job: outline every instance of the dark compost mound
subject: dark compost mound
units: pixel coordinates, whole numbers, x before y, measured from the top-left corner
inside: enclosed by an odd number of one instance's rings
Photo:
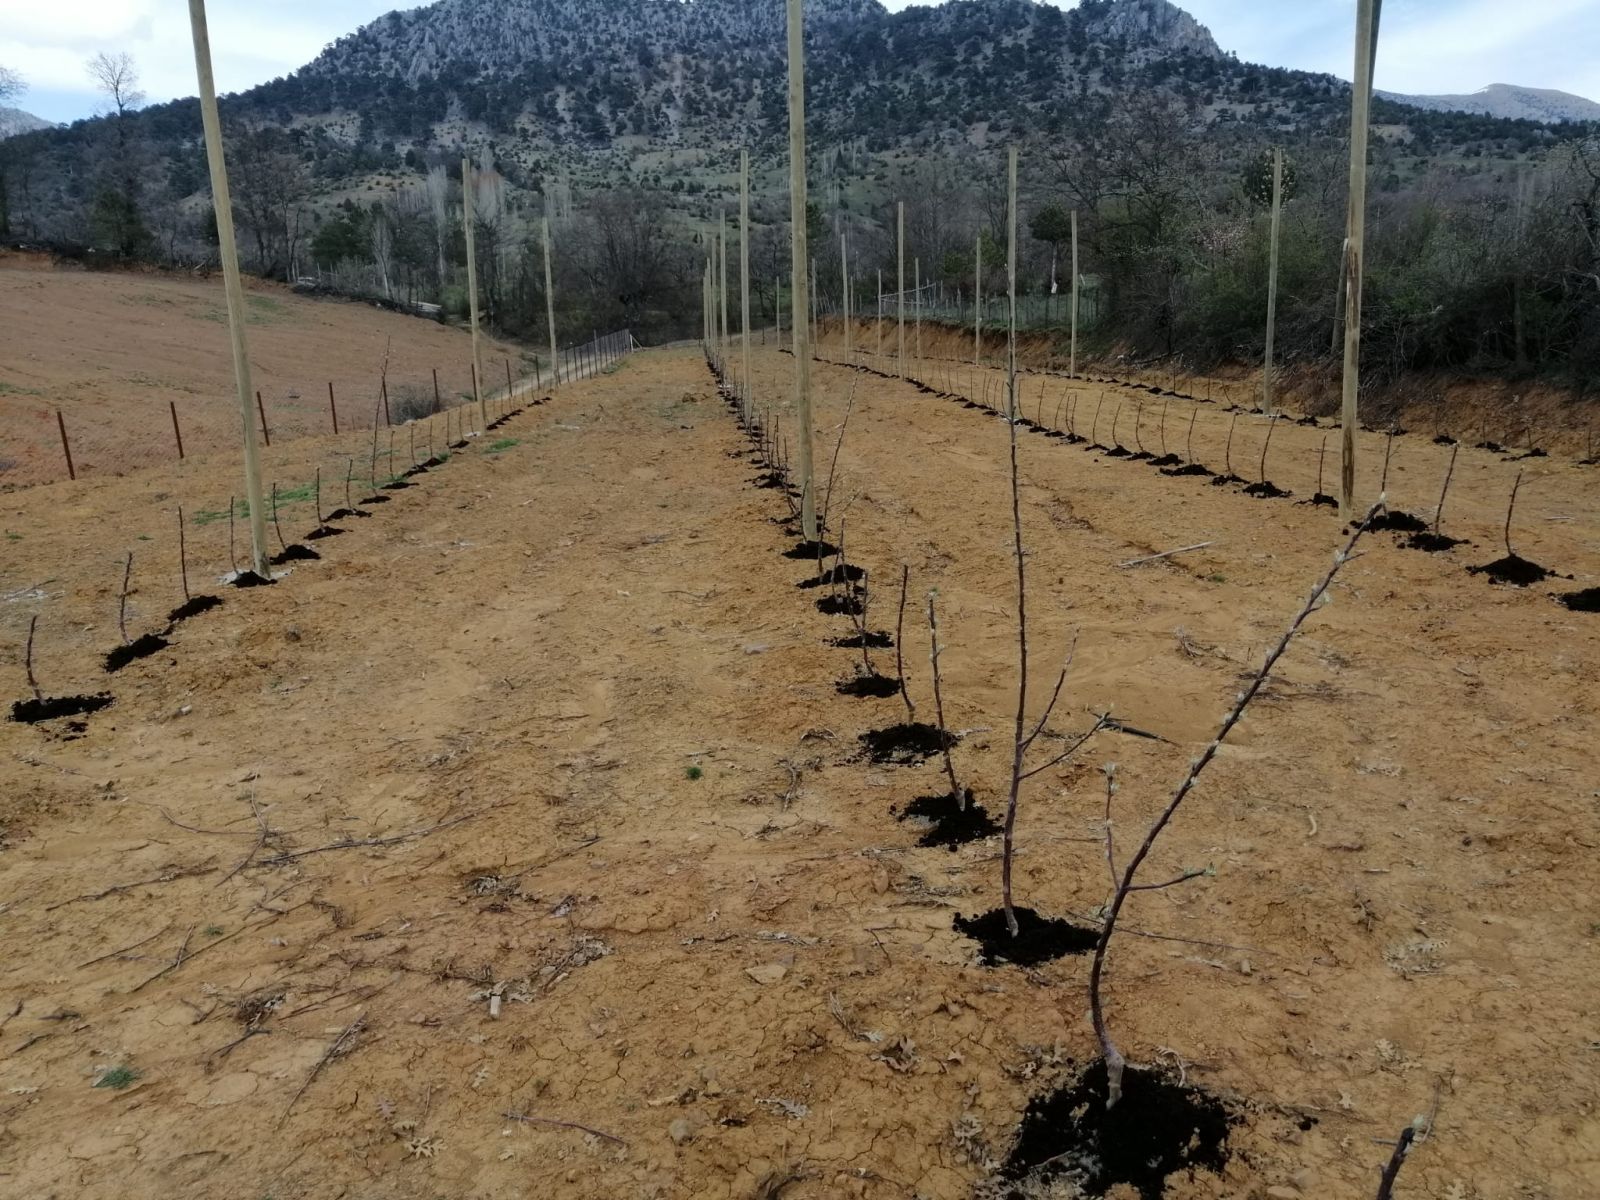
[[[156,634],[146,634],[135,640],[117,647],[105,656],[104,668],[107,673],[116,673],[131,663],[158,653],[170,645],[166,639]]]
[[[955,917],[954,930],[979,943],[981,960],[985,965],[994,966],[1009,963],[1022,966],[1032,966],[1067,956],[1091,952],[1098,943],[1101,931],[1075,925],[1068,920],[1043,917],[1030,908],[1016,906],[1014,910],[1020,931],[1014,938],[1010,933],[1001,907],[970,918]]]
[[[852,564],[840,564],[815,577],[801,581],[796,586],[802,589],[813,589],[826,586],[858,582],[865,577],[865,569]]]
[[[1423,533],[1428,531],[1429,524],[1413,514],[1399,510],[1388,510],[1378,515],[1368,526],[1371,532],[1388,531],[1403,533]]]
[[[282,565],[295,561],[317,561],[321,559],[321,555],[308,547],[300,544],[290,544],[280,553],[270,560],[273,565]]]
[[[1600,586],[1564,594],[1560,597],[1561,603],[1570,610],[1578,612],[1600,613]]]
[[[170,625],[175,625],[221,606],[223,602],[218,596],[202,595],[193,597],[182,605],[169,612],[167,619]]]
[[[274,585],[275,580],[260,575],[253,571],[242,571],[237,573],[230,585],[236,588],[243,589]]]
[[[1190,463],[1180,467],[1162,470],[1162,474],[1174,477],[1210,477],[1215,473],[1201,463]]]
[[[1461,539],[1433,532],[1421,532],[1413,535],[1401,544],[1408,548],[1431,553],[1447,552],[1457,546],[1469,544],[1467,539]]]
[[[113,697],[107,693],[100,694],[23,700],[14,702],[11,711],[11,720],[18,723],[35,724],[50,720],[80,716],[99,712],[113,703]]]
[[[1078,1176],[1087,1196],[1101,1197],[1118,1185],[1130,1186],[1143,1200],[1161,1200],[1170,1175],[1221,1172],[1229,1158],[1228,1140],[1231,1127],[1240,1120],[1222,1100],[1196,1088],[1182,1086],[1158,1072],[1130,1068],[1124,1071],[1122,1098],[1108,1111],[1106,1064],[1097,1058],[1056,1092],[1033,1099],[1023,1117],[1015,1143],[1002,1171],[1008,1179],[1040,1182],[1066,1175]]]
[[[920,763],[958,742],[956,737],[931,725],[919,722],[901,724],[861,734],[859,738],[870,760],[874,763],[908,765]]]
[[[1254,497],[1266,499],[1285,498],[1291,496],[1293,492],[1278,487],[1270,481],[1264,480],[1250,485],[1243,489],[1244,494]]]
[[[1469,573],[1487,575],[1493,583],[1526,587],[1556,576],[1555,572],[1513,553],[1486,565],[1468,567]]]
[[[899,681],[874,672],[869,674],[858,673],[850,679],[839,681],[836,685],[836,689],[839,694],[859,698],[885,699],[896,695],[901,691]]]
[[[843,637],[831,639],[828,644],[836,648],[855,649],[893,649],[894,643],[892,635],[885,631],[870,631],[864,634],[858,633]]]
[[[863,603],[859,594],[830,594],[819,599],[816,603],[817,609],[825,615],[860,615],[863,611]]]
[[[924,847],[945,847],[953,851],[960,845],[999,834],[1002,828],[973,797],[970,789],[965,789],[966,808],[962,809],[951,793],[918,797],[895,815],[900,820],[930,821],[933,825],[922,834],[918,844]]]
[[[838,548],[825,541],[801,541],[792,548],[783,552],[783,557],[795,560],[812,561],[834,557],[839,553]]]

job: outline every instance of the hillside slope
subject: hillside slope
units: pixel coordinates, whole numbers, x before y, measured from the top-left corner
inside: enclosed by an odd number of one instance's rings
[[[1386,99],[1423,110],[1464,112],[1498,118],[1546,122],[1600,122],[1600,103],[1568,92],[1496,83],[1468,95],[1408,95],[1386,92],[1380,93]]]

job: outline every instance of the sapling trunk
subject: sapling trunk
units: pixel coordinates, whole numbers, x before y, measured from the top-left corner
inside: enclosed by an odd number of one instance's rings
[[[353,471],[353,458],[347,458],[347,472],[345,484],[345,508],[348,510],[353,510],[351,486]]]
[[[273,527],[280,544],[280,550],[287,552],[287,546],[281,531],[279,520],[276,483],[271,484],[271,512]]]
[[[1120,447],[1118,432],[1120,416],[1126,402],[1120,399],[1118,405],[1114,413],[1113,424],[1111,434],[1112,448],[1116,448]]]
[[[915,706],[909,694],[905,669],[903,649],[904,639],[904,619],[908,595],[910,569],[909,564],[903,564],[902,579],[896,629],[896,667],[900,693],[908,714],[907,719],[908,724],[914,724],[916,720]]]
[[[1104,393],[1102,392],[1096,406],[1095,415],[1092,424],[1090,441],[1092,445],[1098,445],[1097,431],[1098,425],[1098,421],[1104,401]]]
[[[1193,434],[1198,414],[1198,407],[1192,411],[1190,425],[1187,432],[1186,449],[1186,458],[1190,463],[1194,462],[1192,444]]]
[[[1160,836],[1220,750],[1222,744],[1239,722],[1310,615],[1322,602],[1343,567],[1350,561],[1355,547],[1384,506],[1385,499],[1380,497],[1351,535],[1344,547],[1334,555],[1333,563],[1247,685],[1237,695],[1218,732],[1202,754],[1191,762],[1189,771],[1123,871],[1108,909],[1090,971],[1089,988],[1092,1024],[1107,1068],[1107,1107],[1112,1108],[1120,1101],[1126,1060],[1111,1037],[1105,1017],[1102,983],[1108,949],[1126,900],[1131,893],[1169,885],[1135,885],[1137,873]]]
[[[1231,447],[1237,423],[1238,415],[1236,411],[1231,418],[1229,432],[1225,447],[1225,474],[1231,476],[1233,472],[1231,465]]]
[[[1017,588],[1018,668],[1017,698],[1011,777],[1003,840],[1002,883],[1003,909],[1008,930],[1014,939],[1020,930],[1014,909],[1012,885],[1015,823],[1023,775],[1023,761],[1027,748],[1025,732],[1028,673],[1028,653],[1026,599],[1026,573],[1020,509],[1020,484],[1016,424],[1016,395],[1017,151],[1013,146],[1009,156],[1008,266],[1009,284],[1009,319],[1007,369],[1008,395],[1009,478]]]
[[[1387,482],[1396,432],[1392,427],[1387,438],[1384,462],[1380,484],[1380,494],[1387,493]]]
[[[1417,1132],[1415,1124],[1408,1126],[1399,1136],[1392,1154],[1381,1175],[1379,1187],[1375,1200],[1391,1200],[1394,1186],[1401,1169],[1413,1147]]]
[[[36,628],[39,617],[35,614],[30,619],[25,655],[25,673],[27,681],[36,702],[43,701],[42,691],[35,677],[33,663]]]
[[[1322,440],[1319,455],[1318,477],[1317,480],[1316,495],[1323,495],[1324,466],[1327,444],[1327,434]]]
[[[235,543],[235,530],[234,509],[236,497],[230,496],[229,513],[229,550],[230,572],[237,574]]]
[[[1442,517],[1459,450],[1459,443],[1452,447],[1452,454],[1443,485],[1433,524],[1432,531],[1435,535],[1439,535]]]
[[[1514,510],[1524,473],[1519,471],[1510,496],[1504,529],[1504,541],[1508,557],[1516,557],[1511,541],[1511,529]]]
[[[133,552],[130,551],[127,556],[124,575],[119,602],[118,623],[120,632],[124,645],[131,645],[131,640],[128,635],[126,627],[126,611],[131,579],[131,573],[133,562]]]
[[[1135,427],[1135,433],[1136,451],[1142,455],[1144,451],[1142,444],[1141,428],[1142,412],[1143,403],[1141,399],[1136,402]]]
[[[183,509],[179,505],[178,512],[178,519],[180,546],[180,576],[185,603],[192,599],[187,576],[186,557],[186,539]]]
[[[1258,481],[1263,483],[1267,480],[1266,469],[1267,459],[1271,441],[1278,419],[1278,414],[1274,413],[1269,420],[1269,428],[1263,446],[1258,476]]]
[[[941,646],[939,640],[936,612],[936,592],[930,591],[927,598],[927,609],[930,632],[930,653],[936,716],[945,770],[951,789],[951,795],[959,811],[966,811],[966,794],[959,783],[953,768],[951,740],[947,733],[942,700],[942,679],[940,665]]]
[[[1164,401],[1159,426],[1159,436],[1161,452],[1163,458],[1167,457],[1167,445],[1165,439],[1165,428],[1168,411],[1170,404],[1170,399]]]

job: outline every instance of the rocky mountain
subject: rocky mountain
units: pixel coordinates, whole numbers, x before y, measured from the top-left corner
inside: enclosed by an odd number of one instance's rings
[[[1469,95],[1407,95],[1385,92],[1378,93],[1391,101],[1427,111],[1461,112],[1507,119],[1530,120],[1543,123],[1600,121],[1600,103],[1567,92],[1496,83]]]
[[[51,123],[17,108],[0,106],[0,140],[22,134],[52,128]]]

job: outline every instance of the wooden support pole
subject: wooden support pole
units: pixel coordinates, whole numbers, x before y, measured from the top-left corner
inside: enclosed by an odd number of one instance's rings
[[[217,105],[204,0],[188,0],[204,132],[227,301],[237,396],[241,418],[245,487],[251,529],[253,570],[264,578],[270,578],[265,516],[251,402],[252,391],[246,334],[246,316],[220,122]]]
[[[550,222],[548,212],[548,195],[546,198],[547,210],[542,222],[542,233],[545,285],[548,332],[552,369],[555,383],[560,383],[559,360],[554,305],[553,275]]]
[[[1071,213],[1071,243],[1072,275],[1070,307],[1070,324],[1071,328],[1070,341],[1069,376],[1076,379],[1077,373],[1080,282],[1078,224],[1078,214],[1075,208]]]
[[[335,436],[339,434],[339,425],[333,380],[328,382],[328,390],[332,430]],[[438,406],[437,385],[437,375],[435,371],[435,381],[436,411]]]
[[[1274,358],[1278,281],[1280,258],[1280,237],[1283,184],[1283,152],[1281,147],[1275,147],[1273,152],[1272,205],[1271,213],[1267,321],[1264,356],[1262,410],[1269,417],[1274,413]]]
[[[744,413],[747,417],[752,403],[753,391],[750,331],[750,258],[751,238],[750,215],[750,162],[748,149],[741,149],[740,249],[742,382],[744,390],[741,399]]]
[[[916,325],[915,350],[918,367],[920,372],[923,358],[922,323],[922,311],[923,305],[920,278],[920,256],[914,260],[914,273],[916,302],[915,319]]]
[[[788,105],[790,144],[791,242],[791,265],[796,335],[796,423],[800,474],[803,538],[813,542],[819,540],[814,480],[810,364],[812,352],[811,331],[805,327],[804,315],[810,305],[807,194],[805,100],[805,61],[803,0],[787,0]]]
[[[1340,519],[1351,521],[1355,510],[1356,441],[1360,376],[1360,351],[1366,195],[1370,110],[1381,0],[1358,0],[1350,153],[1350,173],[1345,260],[1344,264],[1345,324],[1342,400]]]
[[[475,174],[467,157],[462,158],[463,219],[466,247],[472,351],[472,378],[473,394],[480,407],[480,424],[487,426],[486,404],[482,386],[477,268],[475,250]]]
[[[841,277],[841,294],[843,313],[843,343],[845,360],[850,361],[852,356],[852,339],[850,293],[847,239],[847,232],[841,228],[840,237]]]
[[[263,439],[266,446],[270,448],[271,444],[270,432],[265,414],[261,391],[257,390],[255,394],[256,406],[259,414]]]
[[[897,203],[897,291],[898,375],[904,379],[906,373],[905,284],[905,206],[903,201]]]
[[[982,336],[981,296],[982,292],[982,231],[980,227],[975,243],[975,281],[974,304],[975,309],[974,330],[974,366],[981,366]]]
[[[179,461],[184,461],[185,453],[178,416],[176,410],[175,401],[169,401],[169,407]]]
[[[726,214],[719,216],[719,277],[718,281],[720,333],[719,351],[725,376],[728,372],[728,366],[730,343],[729,322],[728,249],[728,234]]]

